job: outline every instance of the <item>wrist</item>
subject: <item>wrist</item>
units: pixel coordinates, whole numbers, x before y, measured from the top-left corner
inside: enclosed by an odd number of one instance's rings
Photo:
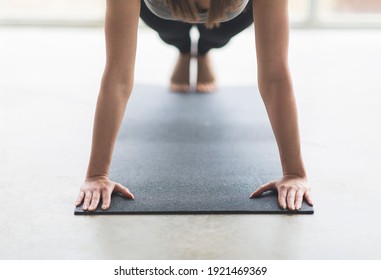
[[[86,179],[98,179],[105,178],[103,179],[109,178],[109,174],[104,172],[87,172],[86,177]]]
[[[282,161],[282,166],[283,176],[289,175],[296,176],[307,179],[307,174],[301,154],[300,155],[300,152],[298,156],[291,159],[291,157],[288,158],[292,160],[284,161]]]
[[[108,165],[102,164],[98,164],[101,162],[105,163],[104,162],[106,161],[102,159],[98,159],[96,160],[92,157],[91,157],[87,170],[86,174],[86,178],[103,177],[109,177],[109,169]]]
[[[286,176],[292,176],[299,177],[303,179],[307,180],[307,176],[306,172],[283,172],[283,176],[285,177]]]
[[[106,176],[94,176],[90,177],[87,177],[85,178],[85,182],[104,181],[110,181],[110,179]]]

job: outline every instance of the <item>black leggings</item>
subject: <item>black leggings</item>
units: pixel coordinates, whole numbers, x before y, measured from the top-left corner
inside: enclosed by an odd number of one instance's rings
[[[204,24],[194,24],[183,22],[163,19],[153,14],[145,4],[144,0],[141,0],[141,7],[140,18],[150,27],[156,31],[162,40],[168,44],[175,46],[182,54],[190,53],[191,47],[190,30],[193,25],[197,26],[200,35],[198,43],[198,54],[203,55],[213,48],[219,48],[225,46],[230,40],[233,37],[253,23],[252,0],[250,0],[244,10],[236,17],[228,21],[220,23],[219,27],[211,29],[207,29]]]

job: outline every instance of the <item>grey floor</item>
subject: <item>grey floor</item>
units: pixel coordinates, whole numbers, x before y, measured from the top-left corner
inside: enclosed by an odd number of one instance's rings
[[[326,31],[293,30],[291,35],[290,60],[298,103],[303,152],[315,202],[315,214],[294,216],[276,215],[157,215],[121,216],[73,216],[73,204],[85,174],[90,150],[93,114],[104,62],[104,43],[102,29],[70,29],[0,28],[0,65],[0,259],[273,259],[381,259],[381,226],[380,207],[381,189],[379,185],[381,158],[380,138],[381,102],[381,84],[379,66],[381,62],[381,31],[342,30]],[[227,47],[212,53],[220,86],[256,85],[256,64],[252,31],[248,30],[234,39]],[[136,84],[166,85],[176,56],[175,50],[163,45],[151,30],[141,29],[136,71]]]

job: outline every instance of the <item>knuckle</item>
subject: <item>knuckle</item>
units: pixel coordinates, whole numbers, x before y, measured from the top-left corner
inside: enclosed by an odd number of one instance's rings
[[[106,185],[102,185],[98,188],[103,192],[103,191],[107,191],[108,190],[108,186]]]
[[[91,189],[90,185],[86,184],[81,187],[81,191],[86,192],[90,190],[91,190]]]
[[[100,187],[97,185],[93,185],[89,188],[92,192],[96,192],[99,191]]]
[[[290,200],[294,199],[295,196],[295,192],[291,191],[289,191],[287,195],[287,196]]]
[[[299,188],[296,192],[296,194],[298,197],[303,196],[304,192],[305,194],[304,190],[300,189]]]
[[[287,189],[288,188],[284,185],[280,185],[279,188],[280,191],[286,191]]]
[[[101,190],[102,196],[103,197],[110,196],[112,192],[112,191],[109,190],[111,189],[106,188]]]

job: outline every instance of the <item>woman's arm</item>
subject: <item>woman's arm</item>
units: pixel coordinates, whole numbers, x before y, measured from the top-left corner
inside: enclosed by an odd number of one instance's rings
[[[307,176],[301,153],[297,110],[289,68],[288,61],[289,23],[288,16],[288,0],[253,0],[253,11],[255,22],[255,28],[256,44],[258,67],[258,81],[259,89],[267,111],[270,121],[278,146],[283,172],[283,178],[277,181],[272,181],[260,187],[252,196],[259,196],[262,192],[276,187],[279,193],[278,198],[280,206],[285,209],[286,205],[289,210],[300,209],[304,197],[311,205],[310,189],[307,184]]]
[[[126,106],[133,87],[134,79],[134,71],[137,42],[137,30],[140,11],[140,0],[108,0],[107,4],[105,24],[106,50],[106,64],[102,78],[100,89],[97,102],[94,123],[91,153],[85,183],[81,189],[80,194],[76,202],[78,206],[84,198],[83,209],[95,210],[102,196],[103,203],[102,208],[104,209],[108,208],[110,204],[111,194],[114,188],[133,199],[133,195],[125,188],[119,184],[112,182],[108,179],[113,150],[115,142],[125,111]]]

